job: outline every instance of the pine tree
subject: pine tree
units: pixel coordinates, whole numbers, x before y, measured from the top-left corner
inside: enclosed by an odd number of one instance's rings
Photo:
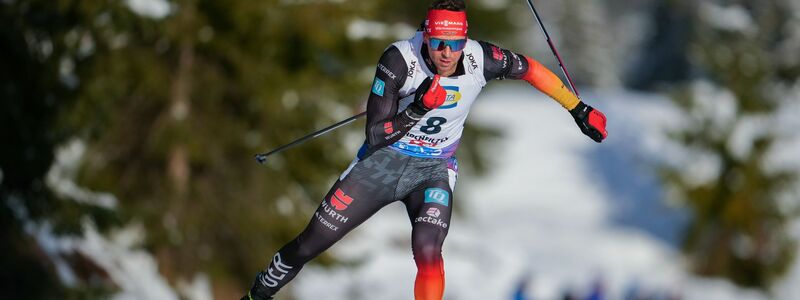
[[[110,287],[92,285],[85,281],[66,286],[56,272],[53,260],[56,254],[46,251],[32,234],[44,226],[63,236],[80,236],[82,229],[81,222],[88,218],[103,229],[120,222],[116,213],[105,208],[77,201],[54,192],[47,183],[46,176],[53,162],[56,147],[77,133],[60,125],[61,116],[76,100],[77,77],[74,71],[75,63],[85,58],[90,45],[85,42],[92,38],[96,15],[103,4],[86,2],[21,0],[0,2],[0,120],[0,141],[0,233],[0,248],[4,249],[0,264],[4,269],[0,284],[3,299],[22,299],[89,298],[106,294]],[[78,254],[59,256],[62,263],[81,266],[88,270],[96,267]],[[77,280],[87,280],[78,272]]]
[[[615,51],[621,50],[619,46],[614,46],[617,39],[612,37],[613,28],[604,3],[596,1],[579,1],[572,0],[560,2],[562,6],[558,26],[562,32],[559,41],[565,54],[572,58],[568,66],[572,71],[570,76],[576,76],[575,81],[599,87],[613,87],[619,85],[620,66],[625,65],[616,63]]]
[[[351,112],[347,105],[355,102],[354,87],[359,85],[357,70],[343,67],[351,55],[361,49],[348,46],[344,35],[347,16],[358,12],[343,6],[324,4],[315,6],[283,4],[277,2],[225,1],[175,1],[173,13],[161,19],[144,18],[125,10],[111,11],[108,41],[100,42],[91,59],[79,66],[86,83],[80,87],[79,101],[72,113],[73,126],[83,128],[90,147],[80,181],[93,189],[111,191],[120,198],[122,212],[128,221],[144,225],[147,235],[145,247],[157,256],[162,273],[171,280],[188,277],[199,271],[209,272],[213,281],[222,284],[239,281],[242,285],[220,287],[216,290],[244,290],[245,284],[267,259],[265,253],[276,249],[307,222],[307,216],[334,176],[334,170],[343,169],[349,154],[343,144],[343,131],[275,158],[271,169],[254,164],[253,154],[278,145]],[[87,116],[108,116],[99,120]]]
[[[4,249],[21,249],[4,257],[3,266],[14,266],[15,280],[2,281],[31,292],[20,298],[100,298],[117,288],[113,282],[92,280],[103,277],[102,270],[93,270],[82,284],[72,288],[59,288],[60,281],[46,257],[32,257],[24,252],[39,247],[24,230],[25,221],[16,216],[21,206],[33,222],[54,224],[58,232],[80,235],[86,220],[105,230],[138,223],[146,230],[144,248],[156,256],[160,270],[172,283],[200,272],[210,274],[216,298],[234,298],[251,283],[253,274],[269,261],[267,256],[300,231],[332,182],[346,166],[364,133],[362,121],[271,158],[267,167],[257,165],[251,155],[285,143],[362,110],[377,59],[388,43],[411,35],[424,16],[427,6],[409,2],[385,1],[356,2],[171,0],[166,16],[138,15],[124,2],[12,0],[0,2],[2,10],[2,105],[3,138],[0,191],[4,204],[0,210]],[[74,137],[88,145],[76,180],[88,189],[113,193],[120,203],[113,211],[59,198],[44,181],[56,147]],[[503,12],[476,5],[469,8],[476,38],[511,36]],[[351,25],[358,19],[386,24],[385,35],[359,39],[350,36]],[[471,150],[469,157],[481,158]]]
[[[772,0],[753,4],[740,1],[720,1],[684,2],[674,7],[691,16],[691,27],[695,30],[690,42],[691,58],[701,78],[673,98],[686,116],[685,124],[673,135],[684,147],[689,161],[663,169],[664,178],[675,193],[694,213],[683,247],[693,270],[700,275],[725,277],[740,285],[765,289],[789,269],[797,244],[788,236],[786,226],[793,216],[783,198],[796,199],[797,195],[789,195],[789,188],[797,183],[798,172],[769,163],[774,149],[787,132],[782,130],[776,120],[776,116],[792,97],[791,87],[800,77],[798,61],[785,59],[786,47],[792,47],[796,56],[798,46],[787,42],[796,38],[797,25],[791,23],[792,18],[797,18],[797,10],[790,9],[791,1]]]

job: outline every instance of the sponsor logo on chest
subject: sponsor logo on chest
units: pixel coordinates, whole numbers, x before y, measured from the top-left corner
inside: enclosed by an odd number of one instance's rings
[[[462,95],[458,86],[443,86],[447,94],[445,101],[438,109],[448,109],[453,108],[457,106],[459,101],[462,99]]]
[[[432,138],[428,136],[424,135],[419,135],[409,132],[405,136],[412,139],[409,143],[413,145],[421,146],[426,147],[434,147],[441,143],[448,141],[450,137],[436,138]]]
[[[470,65],[467,69],[471,75],[478,67],[478,65],[475,59],[474,54],[470,53],[466,55]]]

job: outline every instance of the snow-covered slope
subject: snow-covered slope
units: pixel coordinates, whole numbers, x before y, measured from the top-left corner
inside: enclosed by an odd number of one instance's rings
[[[603,144],[596,144],[581,134],[568,114],[557,104],[527,87],[488,89],[473,109],[470,122],[500,128],[505,135],[482,149],[492,156],[491,172],[484,178],[461,178],[455,192],[454,207],[464,213],[455,216],[443,250],[448,283],[444,299],[457,300],[484,299],[509,299],[520,281],[528,283],[527,294],[532,299],[561,299],[567,290],[579,296],[586,295],[595,283],[600,283],[609,299],[619,299],[635,290],[645,293],[671,293],[686,299],[767,299],[762,293],[737,288],[722,280],[701,279],[688,274],[675,244],[687,218],[680,210],[661,203],[662,192],[646,162],[668,158],[669,146],[660,131],[676,122],[676,113],[667,100],[656,96],[617,91],[584,94],[584,99],[608,115],[610,136]],[[338,257],[357,263],[355,267],[324,268],[308,266],[290,286],[298,299],[365,299],[412,300],[415,269],[410,250],[410,227],[401,204],[396,203],[385,208],[330,250]],[[800,293],[796,270],[778,289],[778,299],[788,299]]]

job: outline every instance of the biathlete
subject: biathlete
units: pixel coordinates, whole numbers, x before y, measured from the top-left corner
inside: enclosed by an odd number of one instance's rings
[[[252,287],[242,299],[260,300],[271,299],[279,289],[293,279],[307,262],[317,256],[383,207],[395,201],[404,202],[412,227],[412,250],[417,269],[414,291],[416,300],[442,300],[445,278],[441,248],[448,233],[453,204],[453,191],[458,173],[455,155],[469,110],[482,89],[489,81],[497,79],[519,79],[527,82],[559,103],[569,111],[582,132],[598,143],[607,136],[605,115],[584,103],[565,87],[561,80],[552,72],[532,58],[503,49],[487,42],[468,39],[466,8],[462,0],[437,0],[432,4],[420,29],[411,39],[392,43],[379,59],[367,106],[366,140],[353,162],[341,175],[324,198],[305,229],[276,253],[267,267],[257,275]]]

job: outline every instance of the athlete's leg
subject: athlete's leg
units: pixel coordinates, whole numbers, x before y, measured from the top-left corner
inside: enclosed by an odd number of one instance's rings
[[[307,227],[295,238],[280,249],[274,256],[268,267],[258,274],[249,296],[253,299],[268,299],[297,275],[303,265],[327,249],[349,232],[367,219],[384,206],[392,202],[396,183],[405,161],[394,156],[390,153],[379,151],[349,168],[331,188],[312,217]]]
[[[441,253],[443,243],[449,229],[450,220],[452,209],[452,192],[447,181],[441,180],[422,185],[420,189],[411,192],[405,200],[409,217],[412,223],[412,250],[418,270],[416,278],[414,291],[416,300],[441,300],[443,296],[445,281],[443,261]]]

